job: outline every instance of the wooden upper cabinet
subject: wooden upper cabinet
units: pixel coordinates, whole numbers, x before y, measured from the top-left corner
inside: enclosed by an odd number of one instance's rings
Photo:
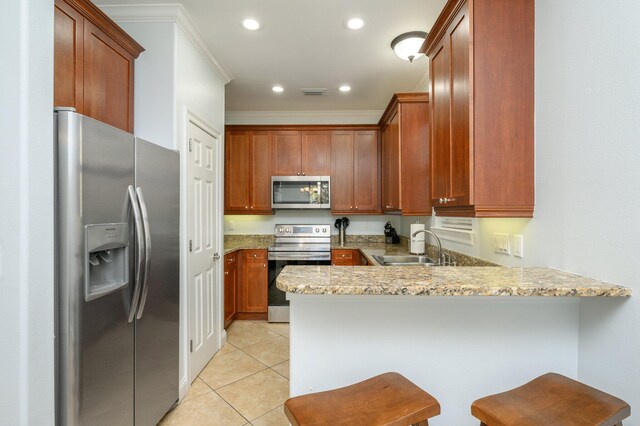
[[[128,131],[133,131],[133,80],[134,58],[119,45],[110,40],[109,36],[89,21],[84,22],[84,68],[83,113],[86,115],[113,126]]]
[[[271,169],[272,159],[271,132],[267,131],[251,131],[251,165],[250,196],[251,200],[250,209],[253,213],[272,214],[271,201]]]
[[[328,176],[331,169],[331,161],[330,157],[331,147],[331,131],[308,131],[286,130],[278,130],[273,132],[273,151],[272,168],[274,176]]]
[[[353,202],[356,213],[380,213],[380,192],[379,188],[380,184],[380,145],[377,131],[370,130],[368,131],[355,131],[354,148],[354,160],[353,167],[354,171],[353,196]]]
[[[473,0],[449,0],[425,41],[422,50],[430,59],[431,93],[430,103],[432,166],[432,197],[436,214],[448,216],[501,217],[532,217],[534,206],[534,0],[511,2],[489,2]]]
[[[290,176],[301,175],[302,163],[301,131],[295,131],[281,130],[273,132],[272,167],[272,174],[275,176]]]
[[[329,176],[331,171],[331,131],[303,131],[301,141],[301,172],[303,176]]]
[[[380,125],[383,130],[383,151],[382,165],[383,187],[383,199],[382,206],[384,211],[393,212],[399,212],[403,215],[431,215],[430,151],[429,144],[429,112],[428,93],[418,92],[414,93],[396,93],[392,98],[380,121]]]
[[[67,106],[76,107],[82,105],[83,91],[83,58],[84,18],[80,13],[63,1],[55,0],[54,9],[54,106]]]
[[[129,132],[133,132],[134,61],[144,49],[93,4],[86,0],[55,0],[54,7],[55,24],[54,45],[54,107],[74,107],[78,112]]]
[[[331,160],[332,164],[331,173],[331,208],[333,213],[349,213],[353,210],[354,202],[354,131],[333,131],[331,135]]]
[[[383,131],[382,165],[383,187],[383,211],[400,211],[400,176],[399,178],[400,163],[399,116],[397,110],[386,125]]]
[[[225,141],[225,214],[272,214],[271,203],[271,166],[272,148],[270,131],[227,130]]]
[[[380,155],[378,132],[374,130],[338,130],[331,133],[331,194],[332,214],[372,214],[381,213],[380,204],[379,187],[380,183],[379,172],[380,167],[379,163]]]
[[[250,146],[250,140],[251,132],[247,131],[227,131],[225,141],[225,212],[234,213],[249,213],[251,204],[250,193],[250,171],[251,167]]]

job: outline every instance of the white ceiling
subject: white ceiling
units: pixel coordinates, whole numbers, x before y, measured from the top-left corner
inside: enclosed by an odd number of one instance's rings
[[[390,47],[390,42],[395,36],[408,31],[429,31],[447,0],[192,0],[183,0],[182,3],[204,37],[210,49],[234,78],[226,88],[226,111],[383,110],[393,93],[413,90],[426,72],[427,60],[423,57],[411,63],[397,58]],[[117,4],[176,3],[176,0],[101,0],[100,4]],[[356,16],[365,20],[365,27],[356,31],[344,29],[345,20]],[[263,25],[259,31],[252,32],[242,28],[241,21],[249,17],[257,19]],[[324,96],[303,96],[300,88],[327,88]],[[276,84],[282,85],[286,90],[280,94],[273,93],[270,88]],[[352,91],[345,94],[339,92],[338,87],[343,84],[351,85]]]

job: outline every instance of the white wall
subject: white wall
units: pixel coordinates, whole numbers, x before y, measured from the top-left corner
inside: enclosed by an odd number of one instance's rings
[[[225,124],[235,124],[239,125],[246,124],[256,125],[273,124],[285,125],[304,124],[377,124],[384,110],[334,110],[330,111],[226,111]]]
[[[224,218],[224,230],[225,234],[273,234],[274,230],[276,224],[331,224],[332,234],[337,235],[338,231],[333,225],[336,219],[346,216],[350,219],[350,224],[347,230],[347,235],[383,235],[385,222],[390,221],[394,227],[398,230],[401,225],[401,220],[400,216],[384,215],[361,216],[351,215],[344,215],[332,216],[329,211],[319,212],[293,210],[291,211],[278,211],[273,215],[258,216],[250,215],[226,215]],[[236,229],[231,229],[232,222]]]
[[[548,265],[632,287],[636,293],[628,300],[583,300],[581,305],[579,379],[624,398],[637,413],[640,407],[640,250],[640,146],[638,139],[640,108],[640,81],[638,77],[640,42],[640,3],[635,0],[621,0],[614,2],[537,0],[536,5],[536,147],[537,154],[536,179],[537,200],[535,234],[540,240],[539,253]],[[628,425],[640,425],[640,417],[635,413]]]
[[[176,49],[175,23],[167,22],[118,22],[120,26],[139,43],[146,49],[135,62],[134,127],[136,136],[143,138],[170,149],[177,149],[175,131],[175,109]]]
[[[9,1],[3,4],[3,22],[0,28],[0,51],[2,55],[2,77],[0,83],[0,198],[0,325],[1,346],[0,351],[0,423],[8,425],[54,425],[54,192],[53,109],[53,9],[51,0]]]

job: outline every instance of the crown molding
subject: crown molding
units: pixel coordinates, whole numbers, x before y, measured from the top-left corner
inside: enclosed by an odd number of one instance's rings
[[[176,23],[183,31],[188,38],[202,55],[219,77],[223,80],[225,84],[229,83],[233,77],[218,58],[211,52],[205,40],[185,8],[180,4],[126,4],[121,5],[99,5],[98,7],[117,23],[135,22],[140,23],[156,23],[167,22]]]
[[[225,118],[225,124],[229,125],[242,124],[252,124],[256,125],[265,124],[277,124],[281,125],[292,124],[371,124],[376,125],[384,110],[337,110],[315,111],[297,111],[226,111]]]

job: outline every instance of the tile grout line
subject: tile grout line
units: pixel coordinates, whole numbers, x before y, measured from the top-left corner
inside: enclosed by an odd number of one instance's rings
[[[249,424],[252,422],[249,420],[236,409],[230,402],[225,399],[219,394],[214,390],[211,390],[228,405]]]
[[[215,390],[212,391],[217,395],[237,412],[244,418],[246,419],[246,417],[239,413],[237,409],[234,406]],[[284,378],[285,377],[270,368],[265,369],[260,371],[252,374],[240,380],[243,380],[263,372],[267,370],[270,370]],[[274,408],[270,409],[264,413],[260,414],[259,416],[252,420],[246,420],[250,423],[259,418],[283,405],[284,403]],[[218,389],[228,386],[226,385],[219,388]],[[290,380],[285,378],[288,382]],[[234,382],[235,383],[238,381]]]

